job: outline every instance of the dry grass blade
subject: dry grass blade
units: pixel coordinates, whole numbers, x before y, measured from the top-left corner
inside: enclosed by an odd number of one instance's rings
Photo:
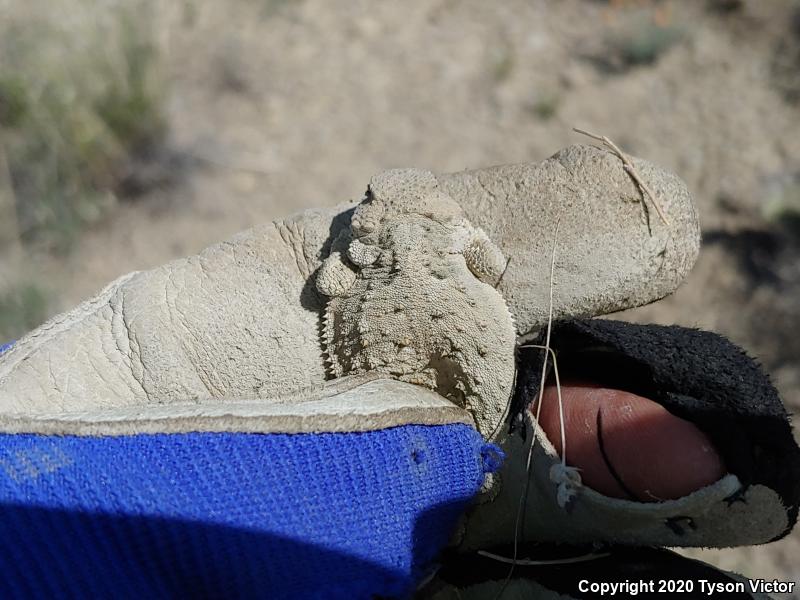
[[[553,361],[553,369],[555,378],[559,411],[561,447],[561,463],[566,466],[566,440],[565,429],[564,408],[557,359],[556,353],[553,349],[543,345],[531,344],[527,344],[519,347],[522,348],[536,348],[548,351]]]
[[[511,257],[509,257],[506,261],[506,263],[494,286],[495,289],[497,289],[501,283],[511,261]]]
[[[622,161],[624,169],[634,181],[639,189],[643,197],[645,196],[649,197],[660,218],[665,225],[669,226],[670,224],[665,215],[653,192],[650,188],[643,180],[636,170],[629,158],[616,144],[607,137],[594,134],[578,128],[572,128],[575,132],[586,136],[601,142]]]
[[[526,463],[526,478],[524,491],[522,495],[516,517],[514,531],[513,557],[509,571],[503,584],[495,597],[496,600],[502,596],[510,581],[517,563],[520,534],[524,524],[524,517],[530,485],[530,474],[536,438],[535,429],[539,420],[544,390],[544,382],[547,370],[548,355],[551,351],[550,345],[553,317],[554,277],[560,219],[560,215],[556,222],[554,230],[550,270],[548,319],[544,349],[545,357],[543,363],[539,389],[537,413],[533,424],[534,432],[527,456]]]
[[[515,559],[482,550],[478,550],[477,554],[496,561],[508,564],[516,564],[522,566],[537,566],[556,565],[580,563],[598,559],[610,556],[610,553],[601,552],[597,553],[589,553],[572,557],[568,557],[560,559],[542,560],[520,559]]]

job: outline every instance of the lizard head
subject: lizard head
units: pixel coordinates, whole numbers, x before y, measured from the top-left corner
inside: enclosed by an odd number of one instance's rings
[[[429,220],[428,231],[436,227],[447,227],[449,232],[447,247],[438,249],[463,256],[467,269],[480,280],[486,283],[496,283],[507,263],[502,253],[481,228],[473,226],[468,220],[461,206],[442,189],[435,175],[430,171],[419,169],[396,169],[382,172],[372,178],[364,199],[354,212],[351,222],[352,239],[348,254],[355,264],[364,265],[363,257],[367,252],[364,247],[370,244],[381,244],[381,236],[386,234],[392,231],[391,223],[402,222],[404,216],[414,215],[418,219]],[[369,253],[369,258],[375,257],[375,253]]]
[[[502,298],[492,284],[499,278],[506,259],[483,231],[470,224],[459,204],[445,193],[432,172],[416,169],[385,171],[372,178],[366,196],[352,214],[350,227],[333,242],[331,253],[317,273],[316,288],[329,297],[324,318],[324,342],[331,373],[336,377],[373,371],[385,372],[399,379],[429,387],[470,411],[482,433],[488,437],[496,431],[513,386],[515,336],[511,316]]]

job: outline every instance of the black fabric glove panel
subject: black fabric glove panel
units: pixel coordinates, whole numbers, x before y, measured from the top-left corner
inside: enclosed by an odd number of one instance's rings
[[[788,414],[775,389],[758,363],[743,350],[722,336],[714,333],[676,326],[644,325],[601,319],[560,321],[553,324],[551,347],[556,351],[562,381],[568,378],[595,382],[607,387],[629,391],[656,401],[672,413],[693,423],[710,437],[725,461],[728,471],[735,474],[745,486],[760,484],[770,487],[781,496],[792,524],[796,521],[800,496],[800,451],[793,437]],[[541,349],[524,347],[519,350],[517,388],[512,410],[519,414],[538,392],[543,354]],[[543,336],[534,343],[543,344]]]

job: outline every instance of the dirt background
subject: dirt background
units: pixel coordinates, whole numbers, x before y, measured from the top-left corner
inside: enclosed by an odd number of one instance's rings
[[[49,313],[68,308],[119,275],[193,253],[246,227],[308,207],[335,204],[361,195],[371,174],[386,167],[417,166],[446,171],[541,159],[582,138],[571,132],[573,125],[608,135],[628,151],[676,171],[688,184],[700,208],[705,244],[694,272],[674,297],[624,315],[625,319],[696,326],[722,332],[746,348],[770,370],[789,407],[800,409],[800,257],[796,216],[800,214],[800,15],[797,1],[694,0],[662,2],[432,0],[407,2],[252,1],[153,1],[168,128],[166,141],[156,154],[139,158],[134,171],[134,189],[107,215],[82,232],[69,253],[34,252],[25,246],[5,249],[0,260],[0,285],[23,273],[45,284],[50,293]],[[704,559],[751,576],[800,581],[800,533],[765,547],[699,553]]]

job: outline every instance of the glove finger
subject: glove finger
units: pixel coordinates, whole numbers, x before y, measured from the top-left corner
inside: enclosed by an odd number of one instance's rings
[[[510,260],[498,289],[506,299],[520,333],[537,330],[547,321],[551,255],[556,227],[558,231],[554,314],[558,318],[595,316],[649,303],[672,293],[688,274],[698,255],[700,236],[697,211],[685,185],[677,176],[646,161],[632,158],[636,171],[656,197],[669,223],[665,224],[658,218],[651,200],[645,199],[617,156],[594,146],[571,145],[544,162],[501,166],[438,176],[441,188],[460,204],[472,223],[482,228]]]
[[[563,376],[592,382],[650,399],[696,428],[711,441],[727,472],[718,480],[692,493],[660,502],[643,502],[610,497],[559,472],[561,460],[554,445],[541,427],[525,440],[513,434],[506,443],[507,460],[497,498],[477,506],[468,524],[464,547],[481,548],[515,539],[514,521],[520,498],[525,492],[527,450],[535,437],[525,522],[524,538],[581,543],[599,541],[644,545],[723,547],[763,543],[785,536],[796,522],[800,495],[800,451],[793,437],[785,408],[765,374],[743,351],[717,334],[677,327],[635,325],[616,321],[574,320],[555,324],[551,341]],[[522,349],[515,410],[522,411],[534,400],[539,388],[541,351]],[[640,451],[632,446],[629,453]]]

